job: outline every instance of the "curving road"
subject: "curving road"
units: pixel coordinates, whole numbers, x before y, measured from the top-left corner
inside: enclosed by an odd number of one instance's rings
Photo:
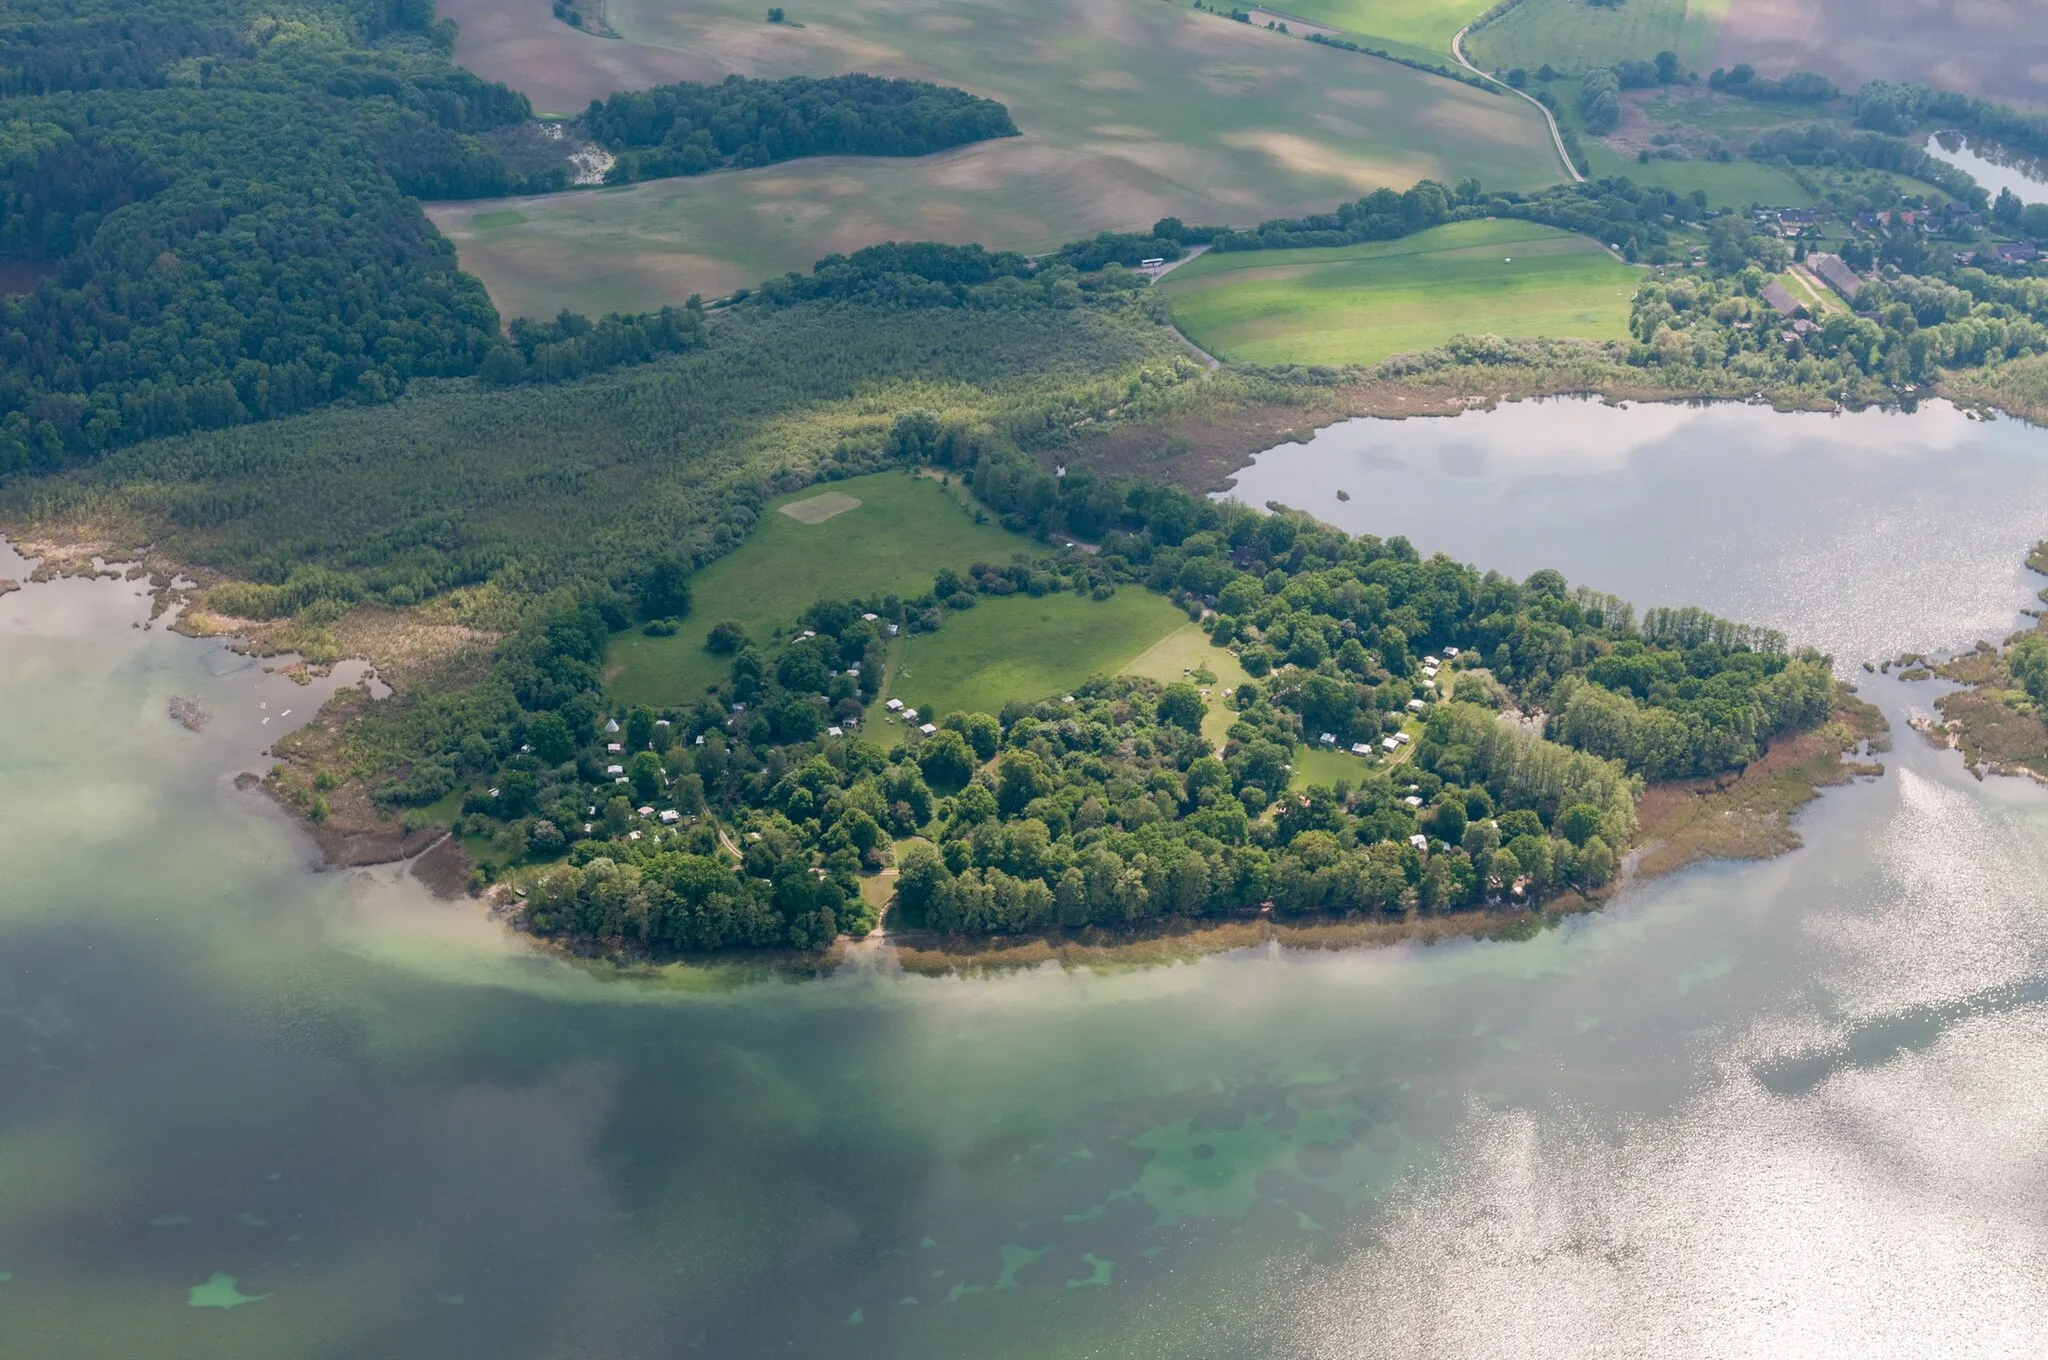
[[[1467,70],[1533,105],[1545,119],[1550,131],[1557,154],[1574,182],[1585,183],[1586,178],[1573,163],[1565,147],[1558,124],[1550,109],[1534,97],[1501,81],[1474,65],[1466,56],[1461,44],[1473,25],[1468,24],[1451,39],[1451,50],[1456,60]]]

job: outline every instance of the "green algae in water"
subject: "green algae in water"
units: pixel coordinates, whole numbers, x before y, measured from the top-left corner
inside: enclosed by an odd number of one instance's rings
[[[1082,1260],[1092,1268],[1093,1275],[1083,1278],[1070,1278],[1065,1283],[1065,1288],[1074,1288],[1106,1286],[1111,1282],[1114,1266],[1114,1261],[1097,1257],[1091,1252],[1084,1252]]]
[[[171,1213],[158,1215],[148,1220],[148,1224],[151,1228],[160,1229],[185,1226],[191,1224],[192,1220],[188,1215]]]
[[[864,1314],[861,1308],[856,1307],[849,1316],[847,1320],[847,1326],[859,1326],[864,1320]]]
[[[1000,1249],[1002,1269],[994,1286],[998,1291],[1017,1288],[1015,1277],[1018,1271],[1044,1256],[1050,1248],[1033,1248],[1012,1244],[1005,1244]]]
[[[238,1290],[236,1277],[217,1272],[205,1283],[191,1287],[188,1300],[189,1307],[231,1309],[270,1297],[269,1293],[248,1296]]]
[[[253,1211],[244,1211],[234,1216],[234,1221],[246,1227],[255,1228],[263,1228],[269,1226],[268,1222]]]

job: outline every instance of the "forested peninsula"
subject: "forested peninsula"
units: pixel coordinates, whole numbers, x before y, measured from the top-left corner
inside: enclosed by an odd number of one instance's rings
[[[450,33],[423,6],[314,5],[307,25],[270,27],[228,0],[171,11],[14,6],[0,39],[6,250],[40,275],[0,305],[0,521],[55,564],[135,553],[198,577],[180,624],[321,664],[368,655],[398,692],[377,703],[353,691],[280,749],[270,786],[340,855],[392,855],[448,829],[457,883],[508,888],[530,929],[582,944],[655,951],[816,947],[874,924],[983,937],[1231,917],[1418,919],[1597,896],[1650,835],[1637,824],[1646,787],[1718,796],[1797,751],[1808,791],[1869,728],[1819,655],[1693,610],[1646,611],[1543,572],[1516,582],[1391,539],[1351,538],[1284,509],[1252,510],[1202,496],[1250,452],[1350,414],[1447,413],[1504,398],[1566,392],[1771,400],[1787,408],[1906,404],[1940,390],[2029,411],[2048,399],[2048,284],[2038,263],[1947,254],[1904,232],[1875,241],[1857,297],[1785,310],[1769,290],[1799,248],[1722,205],[1617,178],[1520,194],[1429,181],[1297,219],[1100,233],[1043,256],[932,242],[878,243],[726,297],[631,315],[502,320],[413,197],[551,187],[503,130],[531,125],[525,98],[450,65]],[[1591,236],[1645,269],[1624,342],[1462,337],[1370,367],[1206,367],[1187,349],[1143,261],[1388,241],[1479,218],[1517,218]],[[1015,131],[1002,108],[941,87],[849,77],[668,87],[596,102],[576,124],[625,180],[833,151],[904,155]],[[801,490],[883,475],[942,485],[985,547],[876,591],[838,590],[706,619],[701,584]],[[1099,675],[960,707],[889,688],[899,648],[960,629],[1013,597],[1180,610],[1207,650],[1166,676]],[[1877,127],[1801,156],[1894,156]],[[670,647],[629,677],[627,652],[653,639]]]

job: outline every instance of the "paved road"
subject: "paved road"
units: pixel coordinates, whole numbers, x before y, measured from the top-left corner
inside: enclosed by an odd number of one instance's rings
[[[1182,257],[1151,272],[1154,283],[1175,269],[1207,252],[1211,247],[1207,242],[1189,248]],[[1204,361],[1210,369],[1215,370],[1222,366],[1221,360],[1194,343],[1178,326],[1174,324],[1173,329],[1180,339]]]
[[[1454,57],[1466,69],[1533,105],[1544,117],[1549,128],[1556,151],[1573,181],[1580,183],[1586,182],[1586,177],[1580,173],[1568,154],[1555,118],[1550,109],[1532,96],[1501,81],[1474,65],[1463,52],[1462,42],[1472,25],[1468,25],[1453,37],[1451,47]]]

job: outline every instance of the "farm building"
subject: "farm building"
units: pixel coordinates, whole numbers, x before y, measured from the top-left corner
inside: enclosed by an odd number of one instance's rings
[[[1764,285],[1761,291],[1762,298],[1781,316],[1792,317],[1802,306],[1784,287],[1774,281]]]
[[[1853,304],[1862,286],[1862,282],[1840,257],[1830,253],[1816,253],[1808,257],[1807,266],[1834,290]]]

